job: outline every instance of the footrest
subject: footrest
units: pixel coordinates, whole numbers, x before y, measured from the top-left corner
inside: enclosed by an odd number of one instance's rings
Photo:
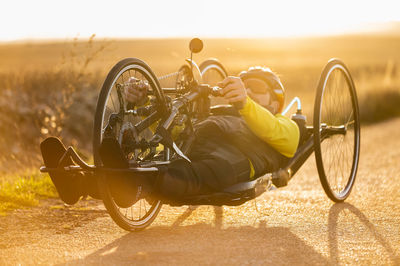
[[[49,137],[43,141],[40,145],[40,147],[45,166],[48,169],[57,169],[58,171],[48,171],[51,178],[54,184],[61,199],[66,203],[71,205],[76,203],[82,195],[80,189],[79,183],[81,179],[78,172],[62,171],[64,167],[73,166],[74,164],[70,156],[67,156],[68,153],[67,150],[59,139],[54,137]]]

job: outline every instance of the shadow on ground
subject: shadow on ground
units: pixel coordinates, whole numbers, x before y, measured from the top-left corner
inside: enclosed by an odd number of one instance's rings
[[[199,223],[185,226],[185,222],[197,208],[189,207],[185,212],[178,216],[172,226],[152,226],[140,232],[134,233],[128,233],[81,259],[68,261],[67,264],[155,264],[241,264],[245,262],[249,264],[270,264],[274,265],[289,264],[305,264],[318,265],[350,263],[355,259],[370,261],[370,257],[376,260],[379,256],[370,253],[376,248],[381,251],[385,261],[395,265],[400,265],[400,260],[396,250],[388,239],[358,208],[348,203],[339,203],[331,206],[326,222],[322,225],[314,224],[318,221],[302,225],[296,225],[296,229],[289,227],[273,226],[261,221],[253,226],[224,227],[224,217],[223,208],[213,207],[215,220],[212,224]],[[56,234],[69,234],[73,230],[99,218],[109,216],[104,209],[96,209],[99,202],[92,201],[84,202],[77,206],[67,208],[53,204],[60,201],[50,201],[47,208],[21,210],[8,217],[0,218],[0,232],[4,241],[0,240],[0,248],[8,248],[17,245],[26,245],[37,240],[27,238],[32,232],[45,230],[48,238]],[[327,253],[321,254],[321,247],[317,248],[303,239],[310,238],[319,238],[323,251],[326,247]],[[305,232],[298,235],[293,233],[300,228]],[[355,252],[349,262],[348,251]],[[12,235],[7,228],[14,228]],[[317,236],[318,231],[322,236]]]
[[[249,226],[222,228],[223,208],[214,207],[215,217],[214,225],[201,223],[185,226],[181,225],[191,214],[197,208],[189,208],[175,220],[172,226],[165,227],[163,226],[151,227],[141,232],[127,234],[82,259],[67,262],[73,264],[123,263],[148,264],[186,264],[190,263],[211,264],[217,263],[228,264],[241,264],[245,261],[249,264],[294,264],[298,265],[309,264],[314,265],[339,264],[341,260],[341,254],[338,245],[338,219],[341,212],[347,210],[356,216],[359,220],[369,231],[374,239],[383,247],[393,264],[399,264],[399,259],[391,245],[359,209],[349,203],[333,204],[329,212],[327,227],[328,236],[329,258],[324,257],[311,246],[290,231],[290,228],[280,227],[271,227],[261,221],[257,227]],[[359,225],[354,225],[355,232]],[[321,236],[323,242],[326,236]]]
[[[190,207],[176,219],[172,226],[159,226],[151,227],[141,232],[129,233],[84,258],[85,259],[70,261],[66,264],[122,264],[126,263],[145,264],[186,264],[190,263],[211,264],[219,263],[228,264],[241,264],[245,262],[252,264],[256,263],[281,264],[301,263],[306,264],[327,264],[327,260],[294,234],[288,228],[280,227],[268,227],[264,222],[260,222],[258,227],[248,226],[222,228],[223,211],[222,207],[214,207],[215,218],[214,225],[201,223],[185,226],[181,225],[192,213],[197,207]]]
[[[371,236],[373,236],[369,238],[378,242],[380,246],[382,246],[388,256],[394,265],[400,265],[400,258],[395,252],[395,251],[389,242],[385,238],[368,219],[360,210],[351,204],[347,203],[336,203],[330,208],[328,222],[329,247],[330,255],[330,260],[332,264],[336,265],[340,264],[341,260],[339,247],[338,232],[338,219],[341,212],[349,211],[351,213],[356,216],[363,226],[367,228]],[[354,225],[353,228],[350,228],[354,234],[360,234],[358,226]]]
[[[94,263],[117,264],[130,262],[152,264],[185,264],[192,263],[209,264],[213,263],[238,264],[245,262],[252,264],[261,262],[271,264],[286,264],[297,263],[326,264],[328,261],[286,228],[280,227],[269,228],[262,224],[257,227],[244,226],[244,227],[221,229],[207,224],[195,224],[197,225],[170,227],[154,227],[139,233],[129,233],[90,255],[83,260],[73,261],[68,263]]]

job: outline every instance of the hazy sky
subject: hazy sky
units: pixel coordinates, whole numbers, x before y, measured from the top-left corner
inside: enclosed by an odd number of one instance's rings
[[[76,0],[63,1],[51,0],[11,0],[2,2],[0,13],[0,41],[6,41],[24,39],[88,37],[93,33],[101,37],[190,37],[194,36],[205,37],[249,37],[292,36],[322,34],[332,34],[351,31],[355,30],[367,23],[394,21],[400,21],[399,0],[328,0],[307,0],[293,1],[285,0],[265,1],[248,0],[236,1],[200,0],[196,1],[174,0],[157,1],[145,0],[110,0],[106,1]]]

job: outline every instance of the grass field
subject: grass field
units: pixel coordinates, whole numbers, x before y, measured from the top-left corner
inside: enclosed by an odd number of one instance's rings
[[[18,208],[36,206],[41,198],[57,197],[58,195],[54,186],[49,176],[40,173],[36,170],[31,171],[27,171],[14,174],[3,175],[0,179],[0,216],[5,215],[7,211]]]
[[[90,158],[91,134],[92,122],[97,95],[107,73],[116,62],[125,57],[137,57],[148,63],[158,76],[176,71],[189,55],[188,43],[190,39],[179,39],[97,40],[94,36],[88,40],[71,40],[55,42],[28,42],[0,44],[0,171],[4,173],[24,170],[27,166],[37,168],[41,162],[39,154],[39,141],[50,135],[62,136],[66,143],[76,145],[85,158]],[[315,89],[322,69],[328,60],[333,57],[341,58],[348,66],[354,78],[358,93],[363,123],[369,123],[400,115],[400,50],[400,37],[390,36],[336,36],[338,37],[283,39],[204,39],[204,50],[193,58],[198,64],[210,57],[218,58],[224,65],[230,74],[235,75],[250,66],[259,65],[267,66],[278,73],[287,91],[287,100],[297,95],[302,99],[305,112],[311,120]]]

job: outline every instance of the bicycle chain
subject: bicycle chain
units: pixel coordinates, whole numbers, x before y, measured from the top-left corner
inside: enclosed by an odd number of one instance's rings
[[[175,76],[176,76],[181,72],[177,71],[179,72],[175,72],[168,74],[167,74],[163,76],[157,77],[159,81],[160,80],[161,80],[169,78]]]

